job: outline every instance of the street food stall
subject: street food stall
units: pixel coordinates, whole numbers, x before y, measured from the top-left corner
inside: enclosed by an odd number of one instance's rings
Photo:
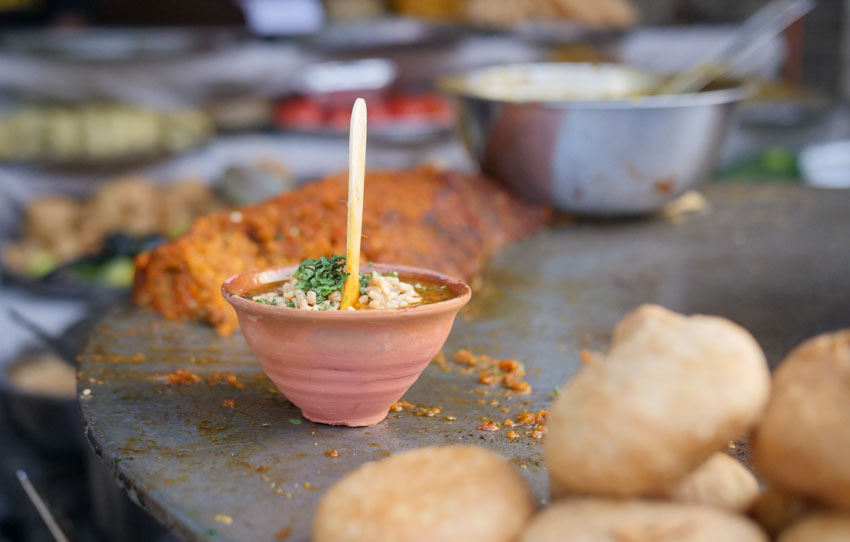
[[[850,374],[850,262],[847,241],[850,224],[850,123],[840,80],[822,74],[850,70],[846,57],[824,69],[825,22],[850,16],[850,6],[801,0],[753,1],[744,11],[696,2],[540,0],[248,1],[216,7],[203,17],[138,8],[129,0],[105,7],[97,2],[0,5],[0,124],[0,326],[7,338],[0,346],[0,542],[148,540],[317,541],[838,540],[850,537]]]

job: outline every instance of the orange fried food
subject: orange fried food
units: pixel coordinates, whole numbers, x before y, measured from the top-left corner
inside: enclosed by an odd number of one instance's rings
[[[299,263],[304,259],[345,253],[347,180],[344,175],[337,175],[282,195],[258,205],[213,214],[197,219],[185,236],[138,256],[136,263],[134,298],[136,303],[170,319],[194,320],[212,324],[222,334],[231,333],[237,326],[236,314],[221,296],[220,285],[227,277],[251,269]],[[426,168],[409,171],[367,172],[363,222],[362,261],[413,265],[468,279],[480,271],[490,253],[544,225],[550,216],[547,208],[522,202],[489,179]]]

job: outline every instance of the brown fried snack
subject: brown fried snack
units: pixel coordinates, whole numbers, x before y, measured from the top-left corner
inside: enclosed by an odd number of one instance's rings
[[[850,509],[850,329],[818,336],[805,342],[793,350],[774,373],[772,395],[761,424],[757,429],[751,444],[754,463],[759,473],[774,486],[787,492],[813,498],[836,507]]]
[[[822,513],[815,513],[807,516],[792,525],[779,536],[778,542],[846,542],[850,540],[850,516],[846,515]]]
[[[769,394],[769,370],[760,346],[746,330],[723,318],[699,315],[687,317],[653,305],[644,305],[626,316],[615,328],[609,353],[604,360],[589,364],[563,386],[552,408],[548,423],[545,459],[552,478],[567,491],[575,494],[617,496],[659,495],[707,460],[712,454],[752,428],[760,418]]]
[[[196,220],[186,235],[137,257],[134,293],[135,302],[170,319],[189,319],[213,324],[221,333],[231,333],[237,325],[235,313],[219,293],[222,282],[232,275],[252,269],[299,263],[305,259],[345,253],[347,180],[344,176],[334,176],[319,182],[309,184],[261,204],[212,214]],[[469,279],[478,273],[493,252],[543,226],[551,215],[547,208],[521,201],[488,179],[426,168],[409,171],[367,172],[363,222],[362,261],[403,264],[432,269],[454,276]]]
[[[523,542],[715,542],[723,541],[746,542],[767,542],[768,538],[755,523],[745,518],[714,508],[690,504],[635,500],[622,501],[594,499],[576,499],[555,503],[534,518],[519,540]]]
[[[817,508],[815,503],[801,497],[789,494],[775,488],[768,486],[758,497],[751,510],[751,515],[771,536],[775,537],[790,525]]]
[[[663,495],[673,501],[711,506],[729,511],[742,513],[748,511],[759,495],[759,484],[755,476],[740,462],[727,454],[717,451],[704,463],[677,482]]]
[[[313,542],[513,542],[535,510],[532,496],[523,478],[507,461],[490,451],[475,446],[444,446],[423,448],[402,453],[377,462],[366,463],[349,474],[330,489],[320,502],[314,521]]]

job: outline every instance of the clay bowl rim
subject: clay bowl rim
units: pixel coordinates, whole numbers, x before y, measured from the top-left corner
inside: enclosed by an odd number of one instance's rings
[[[299,265],[277,266],[263,269],[246,271],[230,277],[223,282],[221,289],[223,297],[238,311],[243,310],[307,320],[332,321],[348,319],[387,319],[403,317],[413,317],[448,311],[457,312],[467,304],[471,297],[471,288],[463,281],[429,269],[403,265],[374,263],[362,266],[360,270],[374,270],[380,273],[397,272],[401,275],[411,275],[452,288],[456,295],[450,299],[418,306],[393,309],[362,310],[352,311],[326,311],[306,310],[277,305],[269,305],[249,300],[242,297],[247,291],[236,289],[235,284],[252,275],[263,274],[275,274],[275,278],[261,282],[265,284],[286,280],[296,271]]]

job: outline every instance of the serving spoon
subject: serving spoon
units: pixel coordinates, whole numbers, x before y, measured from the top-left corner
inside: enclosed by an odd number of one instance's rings
[[[718,52],[709,55],[701,60],[692,68],[674,76],[661,83],[656,90],[655,94],[681,94],[698,92],[731,69],[737,62],[778,35],[793,23],[815,7],[817,0],[773,0],[758,10],[745,21],[732,41]]]

